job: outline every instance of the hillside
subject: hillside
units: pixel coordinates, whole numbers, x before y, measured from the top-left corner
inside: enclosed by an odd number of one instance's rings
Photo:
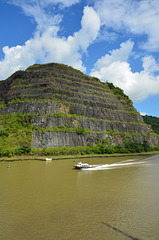
[[[20,149],[24,146],[28,146],[41,149],[44,148],[61,147],[66,146],[70,147],[94,145],[100,144],[115,145],[119,144],[123,146],[125,141],[142,143],[147,142],[153,147],[159,145],[159,136],[154,134],[150,126],[145,124],[143,119],[133,106],[131,101],[123,92],[120,88],[115,87],[110,83],[102,83],[99,79],[87,76],[79,71],[67,66],[61,64],[49,63],[51,64],[35,65],[31,66],[24,71],[18,71],[4,81],[0,81],[0,122],[1,128],[0,133],[1,143],[6,144],[6,148]],[[17,140],[14,141],[15,135]]]
[[[145,115],[144,117],[143,115],[143,119],[145,123],[150,125],[152,129],[155,133],[159,134],[159,118],[158,117]]]

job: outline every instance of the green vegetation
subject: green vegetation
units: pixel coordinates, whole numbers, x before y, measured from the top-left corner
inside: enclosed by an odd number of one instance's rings
[[[64,100],[58,99],[60,98],[52,97],[47,99],[42,96],[41,97],[33,98],[26,98],[28,97],[24,98],[23,97],[21,98],[16,98],[8,102],[11,103],[23,102],[40,101],[45,101],[45,102],[49,101],[53,101],[63,103],[67,105],[67,104],[69,105],[73,105],[86,106],[90,107],[90,105],[78,103],[76,102],[71,102]],[[140,114],[133,108],[132,109],[134,110],[130,111],[125,110],[127,109],[122,110],[124,109],[113,109],[109,108],[97,107],[99,109],[104,109],[108,111],[115,112],[128,113],[138,115]]]
[[[3,108],[5,104],[1,97],[0,98],[0,110]]]
[[[107,154],[112,154],[117,153],[124,154],[139,153],[155,151],[159,151],[159,147],[152,148],[146,141],[142,144],[134,142],[129,143],[127,142],[125,146],[121,146],[120,144],[113,146],[108,146],[105,144],[101,144],[85,146],[67,147],[68,146],[60,147],[49,148],[43,147],[42,149],[34,148],[31,149],[29,146],[25,145],[16,149],[16,150],[13,155],[13,151],[10,149],[7,150],[9,151],[5,151],[4,154],[1,154],[1,157],[8,156],[10,157],[14,155],[20,155],[41,156],[61,156],[76,155],[80,155]]]
[[[119,96],[120,96],[126,100],[128,100],[126,101],[130,103],[128,104],[132,104],[132,102],[126,94],[124,94],[124,92],[121,88],[117,87],[114,86],[113,83],[111,83],[107,82],[108,85],[110,89],[112,89],[115,94]]]
[[[44,147],[45,151],[38,149],[31,149],[31,144],[33,131],[56,131],[71,132],[75,132],[79,135],[84,135],[84,134],[93,132],[99,134],[101,133],[97,132],[91,131],[82,127],[68,127],[67,125],[54,127],[53,129],[40,128],[32,125],[31,122],[34,115],[32,114],[23,114],[19,113],[15,114],[11,113],[10,114],[0,115],[0,157],[6,156],[23,155],[23,154],[30,155],[38,154],[42,155],[51,154],[55,155],[60,154],[60,155],[67,154],[65,155],[72,154],[95,154],[114,153],[137,152],[147,151],[147,147],[150,151],[151,149],[149,146],[136,143],[129,143],[127,140],[125,143],[125,147],[119,145],[115,146],[107,146],[108,143],[106,141],[102,143],[99,141],[97,141],[95,146],[93,145],[82,147],[77,147],[71,148],[67,147],[55,148],[50,148],[48,149]],[[110,129],[105,133],[113,135],[119,135],[126,136],[135,135],[137,136],[141,134],[114,131]],[[68,114],[61,113],[57,114],[51,114],[55,117],[60,117],[81,118],[74,114]],[[93,121],[98,120],[93,118],[92,118]]]
[[[143,143],[143,144],[135,142],[130,142],[132,143],[126,142],[124,147],[119,144],[114,146],[109,146],[106,144],[105,143],[101,144],[85,146],[69,147],[60,147],[48,148],[44,147],[43,149],[32,149],[31,153],[29,154],[36,155],[52,156],[69,155],[80,155],[99,154],[104,154],[123,153],[137,153],[154,151],[158,151],[159,149],[159,147],[153,148],[146,142]]]
[[[17,109],[22,109],[22,112],[28,112],[28,106],[33,105],[29,110],[37,114],[20,114],[22,113],[0,115],[0,157],[5,156],[24,155],[70,155],[77,154],[81,155],[90,154],[128,153],[141,152],[153,150],[146,142],[141,144],[136,142],[144,138],[150,140],[149,136],[153,139],[154,135],[147,126],[144,126],[141,117],[136,115],[139,114],[133,106],[131,100],[124,94],[123,90],[115,86],[111,83],[102,83],[99,79],[85,75],[81,72],[62,64],[49,63],[51,64],[36,64],[30,67],[25,71],[18,71],[9,78],[2,87],[0,92],[0,96],[5,98],[5,102],[0,97],[0,109],[1,113],[13,112],[20,111]],[[73,136],[86,139],[94,145],[73,147],[47,148],[39,149],[31,148],[32,138],[34,131],[38,131],[36,136],[43,136],[43,132],[55,132],[72,133]],[[125,145],[109,146],[109,142],[106,137],[105,141],[101,141],[104,133],[108,136],[116,141],[121,143],[125,140]],[[40,139],[40,146],[48,145],[45,140]],[[125,139],[133,139],[135,141],[130,143]],[[93,124],[96,124],[99,128],[93,129]],[[52,119],[54,124],[49,124]],[[33,121],[37,126],[32,126]],[[59,119],[61,118],[71,118],[69,119]],[[60,113],[55,114],[54,111]],[[50,136],[54,134],[48,133]],[[41,114],[45,117],[40,117]],[[57,136],[62,134],[58,133]],[[83,126],[87,126],[85,129]]]
[[[139,125],[145,125],[145,123],[139,122],[128,122],[116,121],[110,120],[112,121],[105,119],[100,119],[92,117],[91,118],[81,115],[74,114],[60,113],[54,113],[52,114],[47,114],[48,116],[61,117],[70,118],[81,119],[85,119],[90,120],[104,122],[102,121],[106,122],[117,123],[122,123],[126,124],[130,125],[128,124]],[[41,115],[45,115],[43,114],[38,114]]]
[[[92,98],[97,97],[103,101],[103,99],[110,100],[114,102],[113,95],[111,91],[109,92],[104,92],[103,95],[105,96],[101,96],[100,93],[101,93],[100,91],[98,97],[96,93],[92,94],[89,94],[84,91],[82,88],[80,92],[79,90],[81,89],[79,87],[78,92],[75,92],[75,90],[70,87],[71,81],[70,81],[69,85],[63,84],[63,88],[61,90],[61,84],[60,87],[56,86],[53,87],[53,88],[49,86],[45,87],[45,91],[46,90],[55,90],[51,92],[53,93],[49,93],[50,95],[55,94],[64,95],[68,97],[72,97],[70,96],[71,94],[73,98],[74,96],[75,98],[75,93],[76,93],[76,98],[83,98],[81,99],[87,98],[84,100],[90,100]],[[39,86],[36,84],[27,84],[26,87],[22,86],[20,87],[23,88],[22,91],[27,89],[28,90],[33,89],[37,90],[38,89],[43,89],[44,87],[45,86]],[[17,88],[17,85],[14,85],[12,88],[12,89]],[[28,94],[26,95],[21,95],[25,97],[29,95]],[[85,88],[87,89],[89,87],[84,87],[85,90]],[[117,105],[114,103],[113,103],[113,104]],[[130,107],[129,105],[128,107]],[[66,80],[65,81],[66,83]],[[19,86],[18,87],[19,89]]]
[[[42,131],[43,133],[48,132],[65,132],[63,133],[70,132],[75,132],[79,135],[85,135],[87,133],[95,133],[99,135],[101,134],[118,135],[122,136],[122,137],[139,136],[147,136],[147,134],[144,134],[132,132],[120,132],[116,130],[108,129],[107,131],[101,132],[88,129],[86,129],[82,127],[68,127],[67,123],[66,125],[61,125],[53,127],[55,128],[50,128],[40,127],[34,126],[33,129],[37,131]],[[151,135],[156,135],[152,133]]]
[[[80,154],[78,155],[93,154],[100,154],[123,153],[135,153],[146,152],[155,150],[159,150],[159,147],[152,148],[147,142],[142,143],[132,142],[125,140],[125,146],[120,145],[110,146],[108,145],[108,141],[106,140],[102,142],[96,140],[96,145],[83,146],[71,147],[61,147],[47,148],[45,147],[42,149],[31,148],[32,135],[34,130],[43,131],[65,131],[63,132],[71,131],[75,132],[79,135],[83,135],[89,132],[94,132],[89,130],[82,127],[70,128],[67,126],[59,126],[52,129],[39,128],[32,125],[31,122],[34,115],[32,114],[23,114],[19,113],[15,114],[11,113],[10,114],[0,115],[0,157],[19,155],[51,155],[55,156],[60,155],[73,155]],[[109,131],[110,134],[119,134],[119,132]],[[66,114],[53,114],[59,116],[66,116]],[[78,117],[75,115],[69,115],[69,117]],[[127,136],[129,135],[125,133]]]
[[[145,123],[151,125],[152,128],[155,133],[159,134],[159,118],[151,116],[145,115],[147,116],[143,116],[143,119]]]
[[[12,114],[0,115],[0,157],[3,156],[9,156],[25,154],[29,154],[31,150],[30,145],[31,145],[32,135],[34,127],[31,124],[31,120],[33,116],[33,114],[25,114],[25,115],[20,113],[14,114],[10,113]]]

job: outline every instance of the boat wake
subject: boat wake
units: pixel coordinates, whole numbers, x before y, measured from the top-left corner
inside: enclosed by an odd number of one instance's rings
[[[125,161],[114,163],[108,164],[98,165],[94,165],[94,167],[92,168],[82,169],[86,171],[90,171],[105,170],[114,169],[126,167],[130,166],[135,165],[145,164],[145,161],[138,161],[131,159]]]

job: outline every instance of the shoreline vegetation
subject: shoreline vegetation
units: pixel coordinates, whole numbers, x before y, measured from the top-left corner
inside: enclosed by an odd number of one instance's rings
[[[4,142],[1,142],[0,147],[0,158],[4,158],[7,157],[9,158],[17,156],[21,156],[25,155],[34,157],[35,156],[44,157],[48,157],[52,156],[56,157],[61,156],[78,156],[101,155],[105,154],[109,156],[111,154],[130,154],[159,151],[159,146],[155,147],[151,147],[149,143],[146,140],[142,143],[134,142],[130,142],[126,139],[125,138],[124,145],[124,146],[120,144],[114,145],[108,145],[108,144],[107,140],[102,142],[102,144],[100,141],[96,142],[96,145],[90,144],[92,145],[82,146],[70,147],[66,146],[60,147],[53,147],[49,148],[45,147],[41,148],[33,148],[28,144],[22,145],[18,147],[14,146],[11,148],[12,147],[3,146]]]
[[[48,64],[35,64],[31,66],[24,71],[17,71],[7,79],[0,84],[0,161],[6,160],[10,161],[14,160],[29,159],[45,160],[45,158],[61,159],[76,158],[85,158],[104,157],[121,156],[155,154],[159,151],[159,133],[158,128],[159,124],[158,119],[151,117],[146,117],[144,120],[133,106],[132,102],[127,95],[124,94],[123,90],[109,82],[103,83],[98,78],[90,77],[77,70],[62,64],[50,63]],[[154,132],[150,129],[153,125]]]
[[[153,151],[149,152],[133,153],[122,153],[104,154],[99,154],[81,155],[66,155],[52,156],[48,156],[53,160],[66,160],[71,159],[73,160],[89,158],[106,158],[119,157],[140,156],[144,156],[159,155],[159,151]],[[33,160],[46,161],[46,156],[36,156],[26,155],[22,155],[20,156],[4,157],[0,157],[0,162],[12,162],[16,161]]]
[[[105,139],[101,141],[99,139],[93,144],[85,146],[77,146],[71,147],[65,146],[48,148],[45,146],[42,148],[31,148],[32,135],[35,130],[37,130],[36,127],[31,124],[31,121],[34,115],[32,114],[24,114],[19,113],[13,114],[0,115],[0,124],[2,128],[0,130],[0,161],[7,159],[10,160],[23,159],[23,155],[27,159],[44,159],[47,157],[52,157],[53,159],[80,158],[96,157],[97,156],[101,157],[114,156],[122,156],[136,154],[144,154],[151,153],[159,151],[159,146],[153,147],[146,141],[142,143],[135,141],[129,142],[126,136],[122,139],[124,144],[109,145],[109,140]],[[77,127],[75,132],[79,135],[85,135],[85,129],[81,127]],[[66,131],[66,127],[62,126],[54,130],[62,130]]]
[[[32,120],[35,114],[25,114],[19,113],[15,114],[11,113],[10,114],[0,115],[0,161],[8,159],[8,161],[12,160],[23,159],[23,155],[25,159],[38,159],[45,160],[46,157],[52,157],[53,159],[80,158],[96,157],[97,156],[101,157],[122,156],[136,154],[146,154],[150,151],[151,155],[154,151],[155,155],[158,150],[159,152],[159,146],[153,147],[146,141],[142,143],[138,143],[137,141],[131,142],[127,139],[126,132],[123,138],[123,144],[109,145],[109,140],[107,139],[100,141],[100,139],[96,140],[94,144],[85,146],[67,147],[69,146],[56,147],[46,148],[48,147],[38,148],[32,148],[31,144],[33,132],[39,130],[43,130],[37,127],[32,125]],[[77,127],[73,130],[79,135],[85,135],[86,129],[82,127]],[[60,131],[69,132],[71,128],[68,128],[68,126],[59,126],[52,130],[56,131]],[[118,133],[118,134],[123,136],[124,133]],[[112,135],[117,133],[112,131]],[[133,135],[133,133],[130,134]]]

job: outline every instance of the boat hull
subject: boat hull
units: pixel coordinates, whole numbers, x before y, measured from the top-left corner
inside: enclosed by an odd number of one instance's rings
[[[80,166],[74,166],[75,169],[83,169],[92,168],[92,166],[86,166],[88,167]]]
[[[86,169],[94,167],[92,166],[94,165],[90,165],[86,163],[80,163],[82,162],[78,163],[75,165],[74,166],[75,169]]]

